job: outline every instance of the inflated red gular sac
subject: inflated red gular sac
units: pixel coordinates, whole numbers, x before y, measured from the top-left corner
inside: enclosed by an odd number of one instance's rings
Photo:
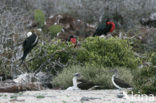
[[[69,37],[69,41],[73,44],[74,44],[74,47],[78,46],[77,45],[77,38],[72,35]]]
[[[107,25],[111,25],[111,27],[109,31],[109,32],[113,32],[115,30],[115,26],[114,22],[107,22]]]

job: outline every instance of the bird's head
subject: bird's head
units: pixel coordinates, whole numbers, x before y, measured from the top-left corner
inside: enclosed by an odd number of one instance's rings
[[[80,73],[75,73],[74,76],[75,77],[79,78],[81,76]]]
[[[72,35],[69,36],[70,39],[75,37]]]
[[[109,71],[109,72],[113,73],[117,78],[118,76],[118,70],[117,69],[113,69]]]
[[[106,22],[110,22],[111,20],[112,19],[108,18],[107,17]]]
[[[40,36],[39,35],[41,34],[42,30],[40,29],[33,29],[29,31],[26,35],[28,37],[32,35],[33,34]]]
[[[33,34],[31,31],[27,33],[26,36],[29,37]]]

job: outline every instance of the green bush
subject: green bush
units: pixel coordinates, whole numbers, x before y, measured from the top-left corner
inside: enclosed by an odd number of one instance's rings
[[[43,12],[40,10],[38,9],[34,11],[34,17],[35,21],[39,24],[39,27],[43,27],[45,20],[45,16]]]
[[[151,57],[151,61],[154,66],[156,66],[156,52],[154,53],[152,53]]]
[[[129,40],[130,44],[133,48],[134,51],[140,53],[144,53],[146,49],[144,45],[141,40],[138,39],[138,38],[134,38]]]
[[[61,63],[63,65],[67,63],[72,57],[73,54],[75,50],[73,50],[73,46],[69,43],[67,46],[67,43],[61,41],[61,40],[54,39],[50,42],[45,42],[45,44],[38,44],[39,47],[34,50],[33,50],[31,54],[34,59],[29,63],[31,70],[35,71],[36,70],[41,67],[43,71],[44,70],[48,70],[50,73],[50,71],[54,74],[61,69],[63,68],[59,65]]]
[[[58,74],[54,79],[52,82],[52,83],[54,86],[55,87],[59,87],[63,89],[68,88],[66,87],[72,86],[72,82],[73,74],[78,72],[79,73],[83,76],[83,78],[91,81],[95,83],[100,84],[100,87],[101,85],[103,89],[106,89],[115,88],[112,83],[111,80],[111,78],[113,74],[110,72],[108,71],[112,68],[108,68],[101,66],[90,65],[82,66],[78,65],[74,65],[63,69],[63,71]],[[133,77],[130,71],[126,68],[117,68],[117,70],[118,70],[120,74],[119,74],[121,79],[126,81],[131,84],[132,84],[132,81]]]
[[[75,64],[79,64],[84,65],[89,63],[90,64],[101,65],[105,67],[122,67],[120,66],[131,68],[136,68],[136,67],[138,64],[138,60],[133,54],[133,52],[129,46],[126,40],[122,40],[118,38],[113,38],[107,39],[95,37],[96,38],[87,38],[83,43],[82,41],[82,46],[78,48],[73,48],[73,44],[72,46],[71,43],[63,42],[60,40],[54,39],[50,42],[47,42],[43,45],[39,45],[39,46],[35,51],[34,50],[32,55],[36,56],[36,58],[32,60],[30,65],[32,70],[36,70],[37,68],[41,67],[41,64],[45,66],[42,67],[44,71],[44,69],[48,68],[52,70],[53,70],[53,66],[49,63],[52,63],[56,61],[59,61],[64,64],[72,65]],[[58,68],[54,71],[61,71],[59,70],[64,68]]]
[[[77,57],[78,61],[85,62],[89,62],[95,64],[101,64],[106,67],[122,66],[130,68],[136,68],[137,64],[138,66],[139,59],[134,56],[132,49],[129,45],[127,41],[117,38],[110,38],[108,39],[96,37],[90,37],[86,39],[82,44],[83,51],[79,52]]]
[[[134,82],[135,86],[134,87],[134,92],[138,93],[139,92],[143,94],[152,94],[156,95],[156,74],[155,76],[156,72],[156,68],[152,67],[147,67],[143,68],[141,70],[135,71]]]
[[[49,27],[49,31],[52,37],[54,37],[58,34],[57,33],[61,32],[62,28],[62,26],[60,25],[53,25]]]

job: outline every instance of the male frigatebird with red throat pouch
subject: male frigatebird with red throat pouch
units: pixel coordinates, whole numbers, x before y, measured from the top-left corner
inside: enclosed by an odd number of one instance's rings
[[[104,34],[105,35],[107,35],[108,32],[113,32],[115,29],[115,23],[110,20],[110,18],[107,18],[106,22],[99,25],[96,30],[94,34],[92,35],[95,36],[100,36]]]

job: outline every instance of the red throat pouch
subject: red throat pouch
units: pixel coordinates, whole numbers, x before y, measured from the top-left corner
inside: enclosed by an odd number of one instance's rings
[[[107,22],[107,24],[111,24],[112,26],[109,32],[113,32],[115,30],[115,26],[114,22]]]
[[[76,38],[72,38],[70,39],[71,43],[76,44],[76,40],[77,42]]]

